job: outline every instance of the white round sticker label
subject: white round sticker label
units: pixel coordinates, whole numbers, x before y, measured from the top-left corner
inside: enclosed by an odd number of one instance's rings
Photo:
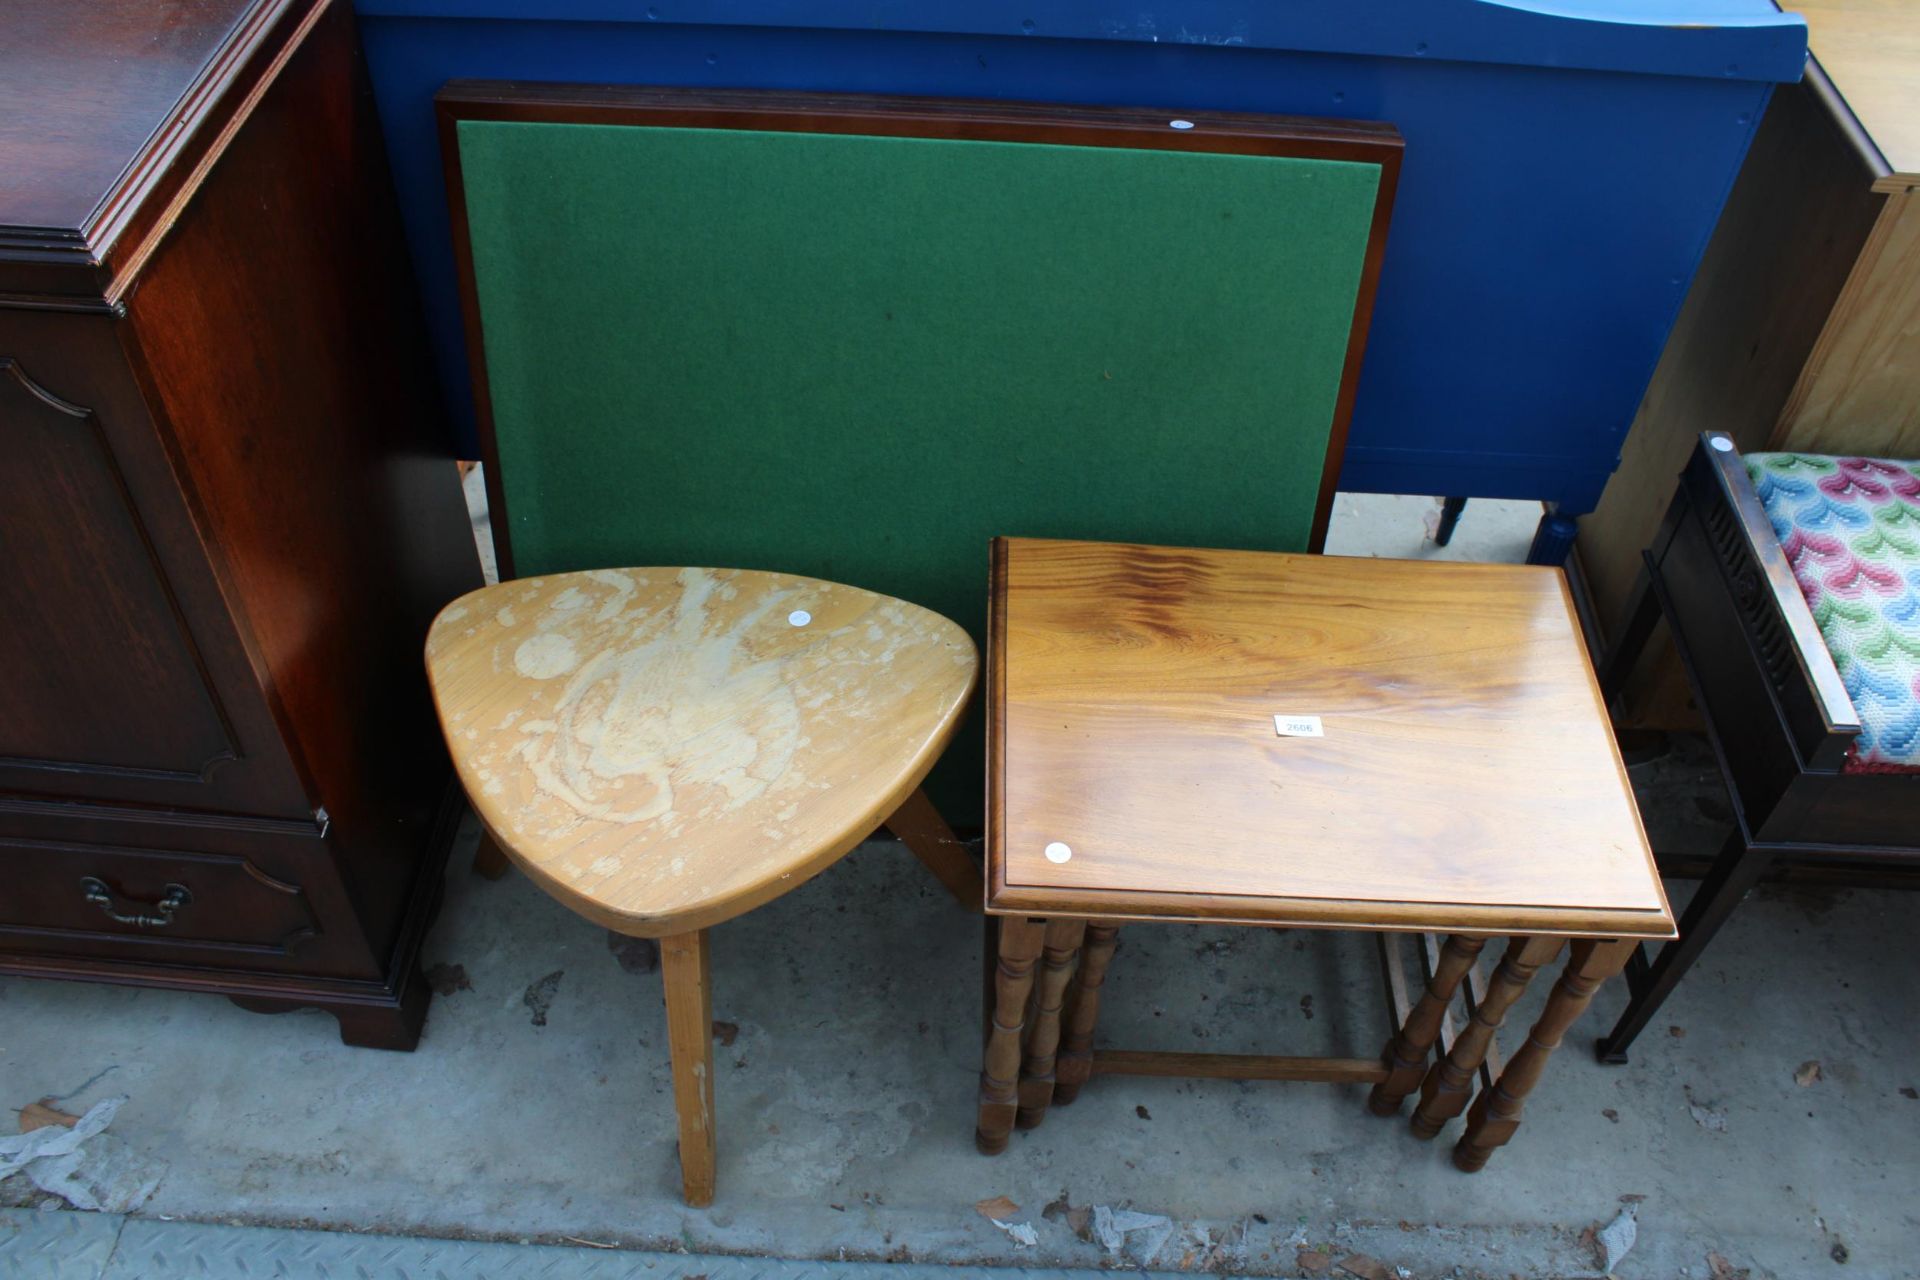
[[[1055,841],[1048,844],[1044,850],[1045,857],[1051,862],[1057,864],[1064,864],[1072,858],[1072,851],[1067,844]]]
[[[804,627],[812,621],[812,615],[807,610],[794,610],[788,616],[787,620],[793,627]]]

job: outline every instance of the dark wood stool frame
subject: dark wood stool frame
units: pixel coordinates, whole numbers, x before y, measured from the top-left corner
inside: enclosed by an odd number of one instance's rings
[[[1857,715],[1731,437],[1704,432],[1642,567],[1621,633],[1599,662],[1600,688],[1611,703],[1661,618],[1668,624],[1733,805],[1735,826],[1679,921],[1679,938],[1660,946],[1651,961],[1636,947],[1625,969],[1632,1000],[1614,1028],[1596,1047],[1602,1061],[1618,1063],[1748,891],[1773,869],[1810,865],[1870,872],[1920,865],[1920,773],[1847,773],[1842,766],[1860,728]],[[1662,870],[1678,869],[1678,860],[1661,856]]]

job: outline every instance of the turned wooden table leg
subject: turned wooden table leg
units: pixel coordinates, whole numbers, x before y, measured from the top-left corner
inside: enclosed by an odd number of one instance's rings
[[[981,965],[981,1031],[983,1048],[992,1038],[997,990],[999,922],[1000,917],[983,914],[981,918],[982,930]]]
[[[1014,1126],[1019,1102],[1018,1086],[1025,1016],[1034,980],[1034,965],[1041,952],[1047,925],[1046,920],[1019,916],[1000,917],[992,1027],[985,1047],[979,1093],[976,1146],[984,1154],[997,1154],[1005,1149]]]
[[[715,1150],[712,1053],[712,1020],[708,934],[703,930],[660,939],[660,952],[679,1139],[679,1151],[685,1203],[701,1208],[712,1203],[715,1190]]]
[[[1056,918],[1049,921],[1044,935],[1041,970],[1035,984],[1036,998],[1026,1039],[1026,1051],[1017,1088],[1018,1099],[1017,1126],[1023,1129],[1037,1128],[1043,1121],[1056,1088],[1056,1053],[1060,1039],[1062,1006],[1087,925],[1083,918]]]
[[[1584,940],[1574,942],[1569,959],[1527,1041],[1509,1061],[1494,1086],[1481,1092],[1469,1113],[1466,1132],[1455,1148],[1452,1161],[1462,1171],[1475,1172],[1483,1168],[1492,1152],[1509,1141],[1520,1124],[1525,1099],[1539,1081],[1549,1058],[1568,1028],[1576,1021],[1602,983],[1622,968],[1636,943],[1629,940],[1598,941]]]
[[[510,864],[506,856],[491,834],[482,827],[472,866],[474,872],[489,880],[498,880],[507,874],[510,869]]]
[[[984,909],[985,892],[982,868],[921,789],[916,789],[886,821],[885,825],[947,889],[963,907],[976,912]]]
[[[1377,1116],[1395,1115],[1406,1097],[1419,1087],[1425,1075],[1434,1043],[1439,1037],[1443,1018],[1461,983],[1486,943],[1484,938],[1455,935],[1449,936],[1427,986],[1401,1027],[1382,1052],[1389,1077],[1374,1086],[1368,1098],[1368,1109]]]
[[[1489,983],[1486,998],[1479,1003],[1472,1018],[1447,1055],[1428,1070],[1421,1086],[1421,1099],[1409,1121],[1414,1135],[1425,1140],[1436,1136],[1445,1123],[1465,1109],[1474,1075],[1479,1069],[1506,1014],[1525,989],[1535,972],[1560,952],[1565,940],[1554,937],[1524,937],[1511,940]]]
[[[1106,973],[1117,944],[1118,926],[1110,923],[1088,922],[1082,945],[1080,963],[1069,985],[1052,1100],[1055,1105],[1067,1105],[1073,1102],[1092,1071],[1092,1047]]]

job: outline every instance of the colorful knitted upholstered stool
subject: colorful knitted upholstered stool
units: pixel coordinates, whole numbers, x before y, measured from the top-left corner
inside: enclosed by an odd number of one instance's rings
[[[1599,1052],[1617,1063],[1744,895],[1773,867],[1819,864],[1829,876],[1920,866],[1920,462],[1763,452],[1742,458],[1729,436],[1710,432],[1700,440],[1653,546],[1620,634],[1599,665],[1603,692],[1616,694],[1657,620],[1666,618],[1715,749],[1735,812],[1734,829],[1681,917],[1678,940],[1661,947],[1650,963],[1636,954],[1626,966],[1633,999]]]
[[[1849,770],[1920,770],[1920,462],[1783,453],[1746,454],[1746,468],[1860,720],[1861,730],[1844,765]]]

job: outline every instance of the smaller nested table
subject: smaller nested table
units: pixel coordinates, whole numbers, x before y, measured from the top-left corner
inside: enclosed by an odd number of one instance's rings
[[[716,1185],[708,931],[823,872],[884,823],[970,909],[981,897],[978,867],[918,787],[951,739],[974,689],[978,656],[965,631],[930,610],[854,587],[791,575],[724,569],[657,567],[584,571],[508,581],[462,596],[441,612],[427,637],[426,660],[436,705],[459,777],[489,836],[539,887],[579,914],[620,934],[659,939],[685,1200],[695,1206],[711,1203]]]
[[[1373,1112],[1391,1115],[1418,1088],[1413,1131],[1428,1138],[1463,1110],[1505,1014],[1534,974],[1571,942],[1571,955],[1526,1042],[1475,1100],[1454,1163],[1474,1172],[1507,1140],[1560,1037],[1642,938],[1672,937],[1673,923],[1560,572],[1552,569],[1005,539],[994,543],[989,668],[988,912],[1001,917],[976,1142],[989,1155],[1102,1072],[1372,1083]],[[1394,1012],[1395,1031],[1380,1058],[1326,1058],[1095,1050],[1100,993],[1120,922],[1126,919],[1447,934],[1419,1000]],[[1511,939],[1490,979],[1476,981],[1474,962],[1490,936]],[[1460,987],[1470,985],[1471,1019],[1456,1037],[1445,1033]]]

